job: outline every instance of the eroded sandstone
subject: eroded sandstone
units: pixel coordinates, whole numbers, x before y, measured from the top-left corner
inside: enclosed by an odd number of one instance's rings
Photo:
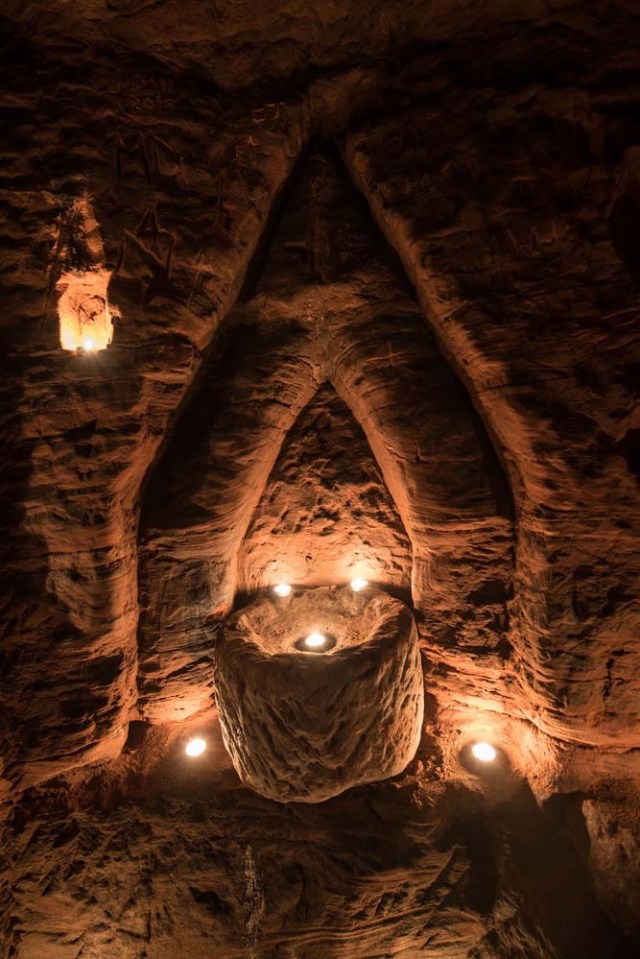
[[[423,678],[415,623],[407,606],[372,586],[356,593],[349,588],[321,588],[297,590],[287,599],[259,598],[226,621],[217,639],[215,664],[216,694],[225,743],[242,781],[262,795],[280,801],[320,802],[355,786],[392,777],[403,771],[414,757],[422,731],[423,705]],[[306,637],[316,636],[321,646],[308,647]]]
[[[455,959],[635,959],[638,951],[638,523],[638,147],[637,5],[633,2],[498,3],[198,4],[11,0],[2,7],[6,118],[2,179],[3,528],[0,686],[1,959],[171,959],[220,951],[233,959],[380,959],[434,955]],[[425,725],[416,759],[391,782],[364,785],[320,804],[273,803],[238,785],[212,706],[214,632],[246,594],[272,584],[273,536],[300,578],[327,577],[349,549],[379,566],[375,576],[413,605],[425,667]],[[101,282],[72,302],[72,311],[115,320],[109,348],[92,357],[61,349],[58,309],[68,275]],[[465,769],[460,756],[476,738],[494,741],[508,762],[495,772]],[[182,750],[189,734],[205,735],[210,748],[193,766]],[[338,478],[322,460],[324,445],[349,457]],[[336,425],[336,446],[311,416],[320,407]],[[308,504],[297,494],[306,475],[314,477]],[[299,560],[305,538],[317,563]]]

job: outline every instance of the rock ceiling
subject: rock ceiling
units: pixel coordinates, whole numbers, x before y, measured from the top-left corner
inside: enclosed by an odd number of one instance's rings
[[[637,282],[640,271],[640,81],[635,4],[358,4],[110,2],[7,3],[3,12],[6,118],[3,175],[3,622],[0,655],[1,959],[175,959],[185,956],[495,959],[627,959],[640,949],[640,627],[638,525],[640,342]],[[412,606],[423,663],[426,713],[418,753],[403,773],[314,805],[272,802],[243,787],[224,748],[215,702],[214,643],[230,612],[283,578],[310,589],[346,582],[361,574]],[[489,773],[466,761],[465,747],[479,737],[497,745],[501,761]],[[183,744],[196,731],[210,744],[197,763],[184,757]],[[105,350],[78,349],[90,328]]]

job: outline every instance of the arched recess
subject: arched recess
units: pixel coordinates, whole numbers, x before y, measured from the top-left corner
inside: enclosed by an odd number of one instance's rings
[[[390,495],[366,437],[347,404],[339,396],[329,381],[321,385],[311,401],[301,413],[287,436],[255,511],[238,555],[238,590],[247,593],[280,582],[316,586],[347,582],[358,576],[410,594],[412,546],[394,501]]]
[[[498,692],[500,667],[479,659],[505,645],[506,603],[511,586],[512,529],[503,477],[484,434],[472,417],[464,392],[439,352],[392,258],[360,207],[344,174],[327,155],[316,154],[306,163],[273,239],[253,298],[231,318],[227,347],[218,363],[209,370],[153,476],[144,501],[141,553],[140,691],[143,714],[160,722],[193,714],[207,704],[211,693],[211,651],[214,626],[231,608],[238,583],[238,560],[243,542],[286,437],[300,413],[323,383],[331,383],[366,437],[412,544],[412,599],[420,614],[424,639],[444,659],[456,657],[459,698],[476,700]],[[240,562],[241,586],[268,586],[270,574],[246,576],[244,560]],[[273,554],[278,552],[278,536],[273,533]]]

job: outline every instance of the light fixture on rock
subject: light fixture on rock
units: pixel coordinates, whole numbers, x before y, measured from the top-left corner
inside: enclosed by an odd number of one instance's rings
[[[198,757],[204,753],[207,747],[206,741],[200,737],[190,738],[185,747],[185,751],[186,755],[192,758]]]
[[[304,644],[307,647],[311,649],[318,649],[326,645],[326,639],[325,635],[319,632],[313,632],[305,637]]]
[[[56,291],[58,295],[57,307],[60,335],[60,344],[63,349],[74,352],[96,352],[105,349],[111,343],[114,331],[113,322],[119,311],[109,301],[108,295],[112,272],[106,267],[104,246],[99,225],[95,216],[90,198],[85,195],[76,198],[68,209],[62,213],[58,223],[59,231],[56,249]]]
[[[368,581],[361,577],[356,577],[350,582],[351,589],[355,592],[359,592],[365,589],[368,585]]]
[[[471,752],[474,758],[479,761],[485,763],[493,762],[497,756],[497,751],[489,742],[481,741],[473,744],[471,748]]]
[[[286,597],[290,595],[292,591],[291,585],[287,583],[281,583],[276,585],[273,589],[275,594],[280,597]]]
[[[314,631],[306,635],[302,636],[292,643],[293,648],[303,653],[319,655],[323,655],[334,649],[336,645],[336,635]]]

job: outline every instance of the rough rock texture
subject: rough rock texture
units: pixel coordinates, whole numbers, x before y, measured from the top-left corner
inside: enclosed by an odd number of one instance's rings
[[[297,591],[285,600],[266,598],[256,600],[227,621],[220,632],[216,646],[216,694],[224,740],[241,780],[265,797],[281,801],[321,802],[354,786],[389,778],[402,772],[415,756],[422,730],[424,691],[420,654],[414,620],[407,606],[372,586],[356,594],[348,588],[320,588]],[[307,651],[299,642],[312,632],[321,632],[327,643],[327,650]]]
[[[637,931],[640,924],[640,887],[636,881],[628,881],[630,876],[635,877],[640,851],[640,812],[637,794],[627,788],[618,788],[616,796],[616,790],[604,791],[601,797],[585,799],[581,805],[588,838],[588,860],[594,879],[594,887],[602,903],[622,929],[637,937]]]
[[[266,583],[329,584],[359,577],[409,591],[411,583],[411,546],[401,520],[361,429],[333,389],[327,386],[320,388],[291,429],[257,507],[238,556],[238,588],[248,593]]]
[[[108,768],[27,793],[3,830],[2,849],[6,866],[0,879],[4,955],[33,959],[97,955],[112,959],[211,958],[212,948],[230,957],[303,957],[416,959],[430,954],[447,959],[565,959],[634,959],[637,953],[595,901],[583,860],[552,816],[546,815],[523,784],[503,783],[494,793],[452,784],[428,782],[429,754],[423,750],[402,779],[361,787],[321,804],[275,803],[243,788],[225,763],[223,746],[213,723],[198,727],[210,740],[209,759],[190,767],[180,749],[181,734],[154,727],[138,749],[126,752]]]
[[[636,959],[640,945],[637,809],[640,795],[639,327],[638,6],[636,0],[330,2],[7,0],[2,7],[3,164],[0,172],[2,497],[0,671],[0,956],[4,959],[210,959],[212,948],[233,959],[420,959]],[[241,788],[224,751],[211,699],[214,632],[244,593],[269,584],[275,554],[262,530],[278,532],[277,555],[296,557],[304,583],[312,573],[289,539],[302,516],[318,571],[331,563],[317,530],[329,528],[323,510],[335,510],[336,581],[347,579],[343,549],[367,556],[366,538],[379,545],[381,582],[413,604],[425,668],[425,727],[416,760],[392,782],[365,785],[320,805],[276,804]],[[324,428],[304,411],[335,410],[334,454],[354,447],[344,474],[363,467],[376,497],[367,504],[366,483],[330,484],[331,455],[316,458],[308,506],[296,490],[291,517],[282,513],[290,450],[318,452]],[[60,316],[104,325],[108,348],[92,356],[61,349]],[[459,759],[477,737],[496,742],[508,762],[478,778]],[[191,766],[182,753],[186,735],[206,734],[208,753]],[[350,527],[356,504],[365,500],[360,532]]]
[[[506,690],[501,646],[509,623],[505,605],[511,589],[513,532],[508,488],[480,423],[475,420],[461,388],[439,354],[394,259],[360,204],[333,150],[312,153],[293,184],[252,295],[228,318],[219,357],[210,363],[147,487],[141,522],[140,687],[145,716],[159,722],[194,714],[210,699],[210,632],[231,608],[237,588],[256,589],[274,583],[273,567],[297,549],[283,579],[312,585],[350,580],[354,553],[366,556],[371,549],[369,527],[380,524],[378,498],[394,503],[411,545],[411,557],[399,585],[409,585],[426,634],[449,645],[454,634],[459,648],[457,695],[464,700],[503,699]],[[362,432],[388,491],[378,482],[379,496],[370,496],[366,482],[335,489],[341,523],[349,522],[350,497],[364,521],[351,526],[349,539],[328,533],[321,511],[309,515],[307,503],[323,495],[323,458],[342,459],[339,470],[345,482],[362,461]],[[306,451],[301,436],[307,404],[320,405],[333,391],[359,425],[347,450],[340,432],[329,434],[322,449],[316,420],[314,444]],[[283,500],[286,520],[256,542],[254,529],[262,522],[269,485],[278,484],[277,457],[299,457],[299,495]],[[393,563],[384,564],[384,550],[396,549],[395,524],[385,523],[382,554],[360,575],[393,587],[399,580]],[[331,553],[316,566],[313,559],[326,547]],[[291,543],[290,528],[299,530],[298,540]]]
[[[567,838],[526,792],[487,808],[478,793],[420,787],[413,772],[402,782],[363,787],[321,805],[277,804],[242,789],[213,765],[187,770],[173,743],[161,742],[162,761],[155,768],[124,755],[109,772],[79,783],[57,783],[38,795],[29,793],[4,829],[2,843],[6,866],[0,881],[5,954],[23,957],[74,956],[83,948],[114,959],[145,954],[153,959],[188,953],[206,959],[214,946],[231,956],[275,956],[282,953],[364,959],[372,955],[421,956],[424,944],[446,958],[514,956],[539,959],[579,955],[592,959],[636,955],[596,903],[579,856]]]
[[[347,163],[390,242],[397,248],[444,351],[463,378],[509,472],[518,510],[517,580],[511,637],[514,665],[536,723],[555,737],[590,744],[638,746],[638,683],[640,649],[632,639],[639,616],[637,531],[638,471],[638,295],[610,240],[606,213],[617,192],[616,179],[631,129],[616,118],[621,92],[599,95],[596,88],[615,82],[605,69],[581,88],[569,62],[556,90],[544,87],[545,67],[535,46],[526,52],[508,95],[491,87],[481,60],[472,76],[473,93],[445,84],[446,56],[438,66],[429,60],[430,80],[420,79],[420,60],[410,65],[398,86],[412,85],[413,103],[393,91],[346,140]]]
[[[5,543],[6,609],[3,654],[4,768],[10,782],[34,782],[87,762],[113,757],[121,750],[137,695],[137,502],[140,486],[223,313],[236,296],[272,205],[301,147],[304,124],[300,115],[286,131],[256,130],[250,116],[238,115],[232,100],[222,108],[184,77],[161,77],[156,70],[131,63],[116,75],[110,61],[81,50],[45,55],[19,46],[12,65],[11,127],[7,150],[5,208],[10,220],[6,273],[5,352],[11,358],[11,376],[3,380],[8,446],[7,502],[12,536]],[[56,294],[60,269],[55,256],[66,210],[89,191],[100,227],[108,268],[114,271],[109,293],[122,315],[109,349],[93,356],[69,354],[60,349]],[[209,130],[213,124],[228,131],[212,143]]]

